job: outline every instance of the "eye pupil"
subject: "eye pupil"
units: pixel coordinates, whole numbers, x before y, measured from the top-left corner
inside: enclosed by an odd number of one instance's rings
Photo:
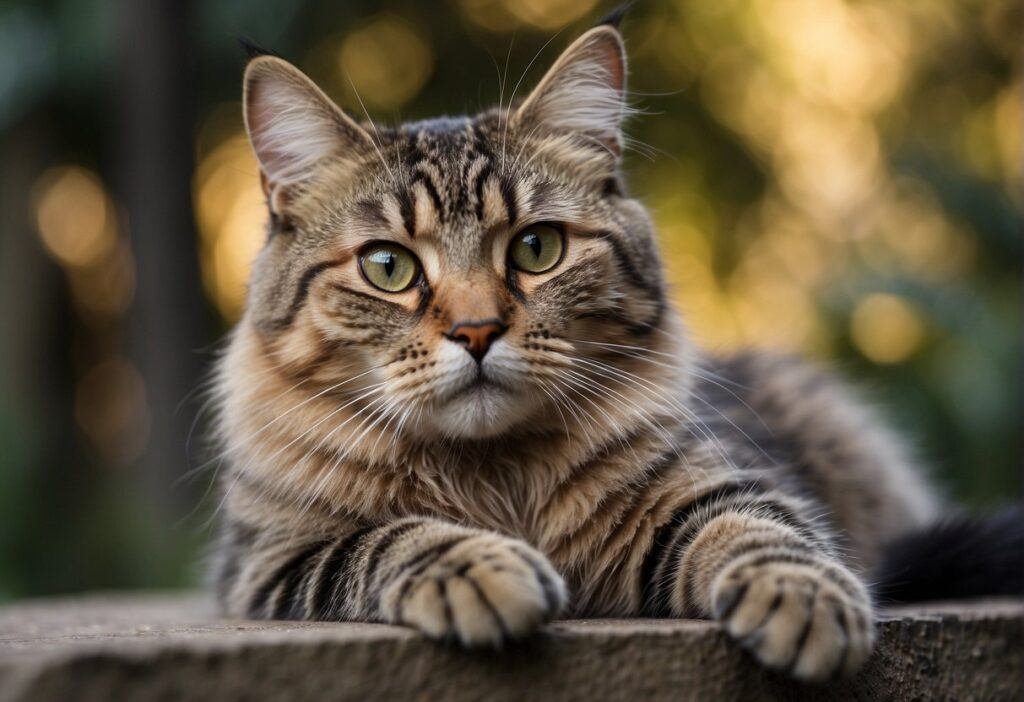
[[[383,263],[384,270],[387,275],[390,279],[393,275],[396,263],[396,258],[394,254],[388,253],[384,262]]]
[[[524,238],[524,242],[531,248],[535,256],[539,258],[542,247],[541,239],[536,235],[531,233],[526,235]]]

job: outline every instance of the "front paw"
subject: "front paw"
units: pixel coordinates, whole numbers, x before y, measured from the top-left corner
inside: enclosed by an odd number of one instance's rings
[[[819,566],[777,561],[760,564],[740,565],[728,568],[719,575],[712,587],[712,603],[714,616],[725,625],[727,631],[767,667],[787,670],[798,679],[817,681],[855,672],[870,654],[874,639],[871,607],[866,591],[856,578],[837,564],[829,565],[826,570]]]
[[[559,613],[565,605],[566,591],[563,581],[544,556],[523,542],[491,534],[483,534],[465,540],[429,564],[421,564],[395,583],[383,598],[395,622],[412,626],[433,638],[457,640],[467,646],[497,646],[507,640],[520,638],[532,632]]]

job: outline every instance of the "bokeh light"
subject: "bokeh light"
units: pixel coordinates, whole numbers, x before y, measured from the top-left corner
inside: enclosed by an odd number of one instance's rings
[[[113,206],[98,176],[93,172],[78,166],[60,166],[45,172],[36,183],[34,203],[35,219],[40,238],[49,254],[63,267],[86,268],[103,260],[115,248],[117,235]]]
[[[246,286],[252,262],[265,238],[266,214],[263,195],[259,183],[259,167],[244,132],[235,131],[214,147],[209,154],[201,155],[194,180],[195,213],[201,240],[201,259],[204,284],[215,305],[226,319],[237,320],[243,305]],[[240,104],[231,104],[229,109],[240,110]]]
[[[885,293],[873,293],[862,299],[853,312],[850,331],[854,343],[863,354],[874,362],[888,364],[904,361],[920,348],[925,336],[925,327],[919,311],[907,300],[896,295]]]
[[[65,270],[75,304],[83,314],[93,319],[112,319],[124,313],[133,299],[135,280],[134,260],[128,242],[119,233],[117,208],[98,174],[81,166],[67,165],[49,169],[40,176],[33,187],[33,213],[39,237],[46,251]]]
[[[588,14],[597,5],[597,0],[459,0],[460,7],[470,21],[483,28],[499,32],[510,31],[525,25],[546,31],[556,30]]]
[[[123,358],[113,357],[100,363],[88,370],[79,381],[75,393],[74,411],[76,422],[95,448],[104,454],[111,463],[123,465],[137,457],[146,444],[149,430],[149,417],[146,403],[145,386],[139,372],[131,362]]]
[[[433,70],[433,53],[425,37],[411,23],[389,14],[382,14],[344,36],[337,54],[338,83],[354,98],[350,104],[357,105],[363,104],[370,109],[390,110],[403,106],[422,89]]]

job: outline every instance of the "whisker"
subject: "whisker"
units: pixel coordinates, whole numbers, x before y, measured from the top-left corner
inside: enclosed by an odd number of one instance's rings
[[[502,138],[502,154],[504,155],[508,126],[511,119],[511,109],[517,92],[520,86],[534,64],[543,52],[564,30],[564,28],[557,32],[544,43],[527,65],[513,89],[509,99]],[[504,174],[504,159],[501,165],[502,171]]]
[[[293,445],[307,436],[322,424],[348,407],[371,394],[384,385],[384,383],[378,383],[370,387],[369,391],[362,394],[353,400],[340,406],[315,423],[305,431],[301,433],[261,462],[270,462]],[[258,457],[255,453],[241,468],[236,469],[236,476],[224,494],[223,498],[214,513],[214,517],[220,512],[233,489],[242,475]]]
[[[589,364],[606,371],[610,371],[619,376],[619,380],[624,383],[628,380],[639,387],[638,383],[645,387],[658,398],[683,415],[705,440],[710,441],[726,464],[734,468],[734,463],[725,450],[724,446],[711,429],[693,412],[674,399],[663,394],[661,390],[645,379],[623,370],[612,367],[594,360],[578,357],[576,360],[584,364]]]
[[[354,439],[350,438],[350,442],[340,454],[336,453],[336,457],[330,469],[323,471],[321,476],[312,487],[310,491],[310,496],[302,512],[307,511],[321,494],[324,489],[339,468],[359,443],[366,432],[365,431]],[[330,435],[332,435],[375,405],[374,410],[364,417],[352,432],[357,432],[380,412],[382,417],[387,415],[389,401],[385,396],[376,398],[351,417],[347,419],[340,425],[331,431]],[[366,429],[368,430],[375,424],[376,420]]]
[[[338,389],[383,367],[384,366],[374,366],[363,372],[327,387],[302,401],[276,416],[254,432],[246,435],[246,442],[250,444],[254,439],[259,438],[262,434],[294,412],[325,395]],[[242,447],[228,445],[217,455],[185,473],[180,479],[185,479],[204,469],[211,463],[222,460]],[[299,383],[268,401],[264,406],[268,407],[273,405],[282,397],[300,387],[305,381]]]
[[[370,117],[363,101],[350,75],[346,73],[346,77],[361,108],[373,132],[373,138],[371,138],[371,142],[379,158],[381,164],[389,174],[393,186],[397,189],[399,186],[394,174],[383,155],[380,145],[380,139],[379,132],[375,123]]]

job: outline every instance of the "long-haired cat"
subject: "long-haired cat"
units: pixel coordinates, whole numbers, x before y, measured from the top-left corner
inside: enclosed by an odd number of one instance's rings
[[[446,117],[392,127],[353,121],[293,65],[271,55],[253,57],[244,76],[244,120],[260,166],[269,214],[269,235],[253,269],[245,313],[219,366],[220,436],[227,459],[215,576],[223,609],[230,616],[390,622],[469,646],[492,645],[528,634],[556,615],[714,618],[762,663],[811,681],[855,671],[872,650],[874,612],[869,580],[884,579],[893,598],[916,581],[885,558],[887,543],[907,554],[958,529],[912,536],[937,520],[938,502],[893,438],[831,378],[796,360],[757,354],[710,358],[691,345],[679,315],[667,299],[655,233],[645,207],[627,194],[620,169],[626,59],[618,28],[602,23],[572,42],[526,99],[469,117]],[[1008,583],[1005,570],[973,591],[997,591]]]

